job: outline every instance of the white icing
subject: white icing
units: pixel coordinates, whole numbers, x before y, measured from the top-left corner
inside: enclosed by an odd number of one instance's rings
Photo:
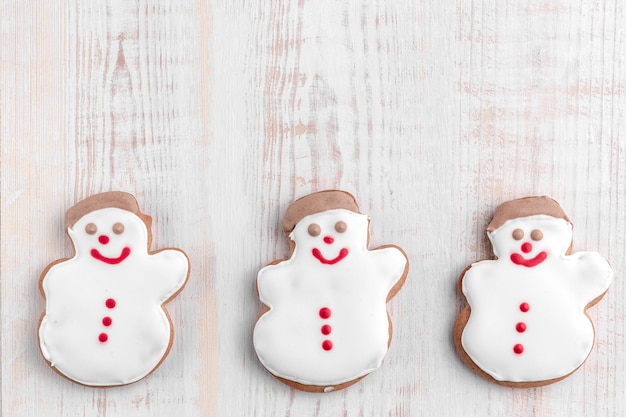
[[[253,340],[254,347],[261,362],[272,374],[301,384],[327,387],[354,380],[369,373],[379,367],[388,349],[389,337],[389,323],[386,308],[387,295],[402,276],[408,264],[403,253],[394,246],[371,251],[367,250],[368,228],[368,216],[341,209],[336,209],[314,214],[303,218],[296,226],[289,237],[296,243],[291,259],[260,269],[257,280],[260,300],[271,309],[261,316],[254,329]],[[335,259],[342,248],[348,248],[348,255],[333,265],[323,264],[311,254],[314,248],[319,249],[325,259]],[[320,225],[321,233],[315,237],[309,235],[308,226],[313,223]],[[335,223],[345,221],[348,230],[342,233],[335,232]],[[330,308],[332,315],[327,320],[320,317],[319,310],[324,307]],[[331,340],[334,346],[328,352],[321,347],[324,340]],[[326,324],[333,328],[329,335],[321,334],[321,327]],[[334,237],[334,243],[328,245],[322,241],[327,236]]]
[[[46,299],[46,310],[39,329],[40,348],[46,360],[63,375],[82,384],[92,386],[112,386],[132,383],[146,376],[157,366],[168,352],[173,332],[162,304],[183,287],[187,278],[189,267],[187,258],[182,251],[170,249],[148,254],[148,231],[144,222],[132,212],[116,208],[106,208],[87,213],[68,232],[77,253],[71,259],[53,265],[42,279],[42,286]],[[131,249],[130,255],[118,264],[107,264],[91,256],[91,249],[97,249],[104,257],[118,258],[126,246]],[[87,234],[84,227],[90,223],[96,224],[98,231],[94,234]],[[123,223],[124,232],[116,235],[112,230],[114,223]],[[108,298],[115,299],[115,308],[108,308],[105,304]],[[111,240],[106,244],[100,244],[98,238],[104,234]],[[106,315],[112,319],[110,326],[103,325],[102,320]],[[109,339],[102,343],[98,336],[105,332]]]
[[[607,261],[595,252],[577,252],[569,256],[565,254],[572,240],[572,225],[565,220],[543,215],[538,215],[510,220],[488,235],[498,259],[474,263],[462,278],[462,290],[471,308],[471,315],[463,331],[461,341],[464,350],[478,367],[498,381],[519,382],[535,382],[565,377],[582,365],[592,349],[594,338],[593,324],[584,312],[588,304],[606,292],[612,280],[613,273]],[[511,253],[518,253],[525,259],[532,259],[543,250],[548,257],[536,266],[528,267],[511,262]],[[534,242],[530,236],[534,229],[542,230],[543,238]],[[525,235],[520,241],[511,237],[514,229],[521,229]],[[518,322],[526,323],[527,330],[520,333],[515,329]],[[512,348],[517,344],[523,345],[524,353],[516,354]],[[530,242],[532,251],[523,253],[520,246]],[[520,310],[520,304],[526,302],[531,308],[525,313]]]

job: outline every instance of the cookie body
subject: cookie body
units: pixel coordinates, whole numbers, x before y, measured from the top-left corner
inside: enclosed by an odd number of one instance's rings
[[[480,375],[503,385],[524,387],[544,385],[565,378],[583,364],[592,349],[595,335],[593,325],[585,311],[602,297],[611,283],[613,274],[608,262],[595,252],[580,252],[571,254],[572,226],[564,212],[558,213],[558,203],[544,196],[510,201],[502,208],[498,208],[494,217],[496,224],[488,232],[497,259],[477,262],[471,265],[460,278],[460,290],[469,305],[461,312],[455,328],[455,342],[462,359]],[[512,214],[502,216],[501,209],[512,210]],[[516,203],[522,206],[520,214],[515,209]]]
[[[86,214],[81,213],[67,231],[75,250],[73,258],[53,262],[42,274],[40,288],[46,300],[46,309],[41,319],[38,333],[40,349],[47,363],[60,374],[80,384],[92,386],[116,386],[134,382],[146,376],[156,368],[166,356],[171,346],[173,334],[171,322],[163,305],[181,290],[188,278],[189,266],[187,256],[179,249],[167,249],[152,253],[148,252],[150,241],[149,218],[134,210],[132,205],[123,208],[111,206],[111,199],[135,199],[126,194],[113,192],[89,197]]]
[[[300,219],[292,230],[287,230],[293,243],[290,259],[270,264],[258,272],[257,285],[260,299],[267,307],[256,324],[253,335],[253,343],[260,361],[269,372],[284,382],[303,390],[318,392],[340,389],[355,382],[380,366],[389,346],[391,335],[391,324],[386,311],[386,303],[402,285],[408,269],[407,259],[403,251],[391,245],[371,251],[367,249],[368,233],[368,217],[350,209],[332,207],[325,211],[323,205]],[[304,198],[326,198],[325,193],[347,193],[333,191],[313,194]],[[298,204],[307,202],[298,200]]]

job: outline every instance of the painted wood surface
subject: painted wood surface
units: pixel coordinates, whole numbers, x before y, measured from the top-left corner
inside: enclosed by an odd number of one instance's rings
[[[620,1],[362,1],[124,0],[55,2],[4,0],[0,3],[1,277],[1,410],[3,416],[545,416],[623,416],[626,409],[626,296],[623,283],[626,262],[626,7]],[[394,340],[383,366],[351,389],[317,396],[291,390],[271,378],[260,365],[251,346],[251,331],[261,307],[255,292],[255,273],[267,262],[288,255],[288,244],[278,227],[285,209],[294,198],[330,187],[352,192],[371,219],[371,246],[393,243],[406,249],[412,267],[405,287],[387,306],[394,323]],[[496,386],[472,374],[456,356],[450,332],[461,306],[456,281],[466,264],[492,255],[484,231],[494,207],[507,199],[545,193],[559,200],[574,222],[574,250],[597,250],[611,262],[617,276],[605,299],[589,311],[596,327],[596,345],[585,365],[565,381],[539,389],[513,389]],[[47,367],[38,351],[36,327],[45,304],[37,288],[40,271],[53,260],[71,255],[71,246],[64,233],[63,212],[75,202],[92,193],[119,189],[136,194],[143,211],[153,216],[154,249],[178,245],[190,255],[192,270],[188,286],[168,307],[175,329],[174,347],[163,364],[148,378],[124,388],[89,389],[69,382]]]

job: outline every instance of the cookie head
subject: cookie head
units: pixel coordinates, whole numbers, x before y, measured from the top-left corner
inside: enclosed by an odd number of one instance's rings
[[[115,265],[130,262],[136,254],[147,253],[148,243],[148,234],[146,225],[140,217],[129,211],[114,207],[109,207],[90,212],[81,217],[78,221],[68,228],[68,233],[74,245],[77,254],[89,254],[84,258],[100,263]]]
[[[572,239],[572,225],[564,219],[545,215],[535,215],[506,221],[503,225],[494,231],[488,232],[488,236],[492,243],[494,252],[497,257],[503,259],[508,259],[515,264],[526,267],[533,267],[539,265],[551,257],[565,255],[570,247]]]
[[[493,246],[494,254],[499,258],[510,259],[514,264],[527,267],[538,266],[551,256],[566,254],[570,249],[572,238],[572,225],[567,215],[558,203],[550,197],[544,196],[533,196],[508,201],[498,206],[490,223],[487,228],[487,234]]]
[[[366,247],[368,238],[368,219],[366,215],[343,209],[334,209],[309,215],[301,219],[295,227],[290,235],[297,248],[297,256],[312,257],[322,264],[332,265],[342,262],[350,257],[351,253]]]

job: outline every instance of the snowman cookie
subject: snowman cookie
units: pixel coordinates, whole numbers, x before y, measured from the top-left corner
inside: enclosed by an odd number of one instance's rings
[[[67,232],[75,252],[72,258],[58,260],[49,265],[42,274],[39,285],[46,302],[45,310],[40,321],[38,334],[40,350],[49,366],[72,381],[89,386],[108,387],[129,384],[146,377],[162,362],[170,350],[173,338],[173,327],[164,305],[181,291],[189,275],[189,263],[186,254],[178,249],[164,249],[149,253],[151,241],[151,218],[140,212],[137,202],[131,194],[120,192],[108,192],[89,197],[70,208],[66,214]]]
[[[571,252],[572,238],[572,223],[557,202],[545,196],[524,198],[506,202],[496,208],[493,218],[486,231],[496,259],[477,262],[469,266],[460,277],[459,288],[468,305],[461,311],[456,323],[454,333],[456,347],[463,361],[476,373],[498,384],[515,387],[530,387],[546,385],[561,380],[579,368],[590,354],[595,338],[594,327],[586,311],[603,297],[612,281],[613,273],[607,261],[595,252]]]
[[[398,292],[408,274],[408,259],[400,247],[389,245],[368,251],[369,218],[361,213],[353,196],[345,192],[333,190],[311,194],[296,201],[288,207],[282,226],[290,241],[291,255],[289,259],[275,261],[259,271],[257,279],[258,294],[265,307],[254,328],[253,343],[260,362],[277,379],[297,389],[312,392],[327,392],[342,389],[356,382],[380,366],[390,345],[392,330],[385,304]]]

